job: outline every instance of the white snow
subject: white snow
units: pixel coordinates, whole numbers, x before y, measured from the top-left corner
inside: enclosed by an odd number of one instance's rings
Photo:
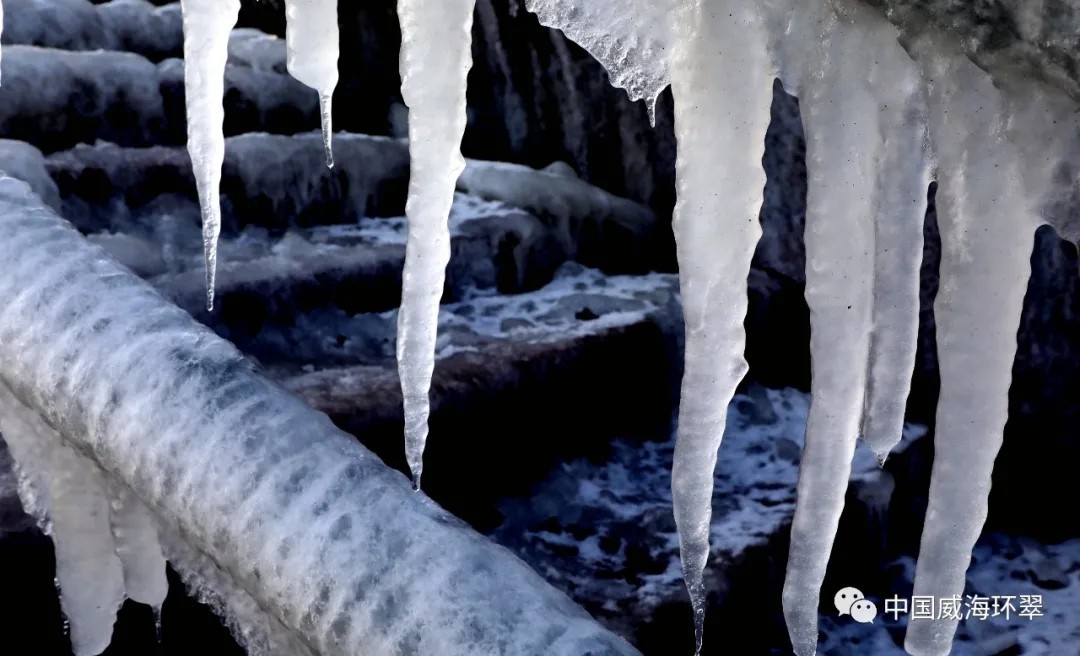
[[[207,308],[213,309],[216,274],[217,244],[221,229],[220,184],[225,148],[223,129],[224,114],[223,105],[225,66],[227,62],[229,34],[237,19],[240,6],[239,0],[182,0],[184,28],[184,65],[188,131],[188,148],[195,173],[201,209],[206,272]]]
[[[332,139],[332,96],[338,81],[338,46],[339,42],[337,0],[286,0],[287,28],[286,32],[287,66],[289,73],[299,81],[316,90],[319,94],[321,119],[327,166],[333,168]]]
[[[402,36],[400,63],[403,99],[409,108],[409,135],[411,171],[406,211],[409,232],[407,243],[397,341],[398,362],[404,401],[406,456],[418,489],[422,473],[422,457],[428,434],[429,390],[433,369],[439,305],[450,254],[450,236],[447,222],[457,179],[466,164],[459,150],[466,122],[466,82],[471,63],[471,34],[474,0],[447,0],[431,4],[418,0],[400,0],[398,7]]]
[[[713,475],[729,402],[748,367],[743,355],[745,339],[743,324],[747,306],[747,280],[751,258],[761,232],[758,217],[766,177],[761,162],[771,106],[771,69],[764,26],[756,10],[740,0],[725,0],[705,6],[689,1],[671,18],[675,50],[672,61],[672,87],[675,103],[675,131],[680,145],[676,167],[677,200],[673,220],[680,270],[680,283],[686,331],[685,361],[672,480],[675,518],[680,536],[684,574],[694,609],[697,646],[701,648],[705,607],[703,572],[708,557]]]

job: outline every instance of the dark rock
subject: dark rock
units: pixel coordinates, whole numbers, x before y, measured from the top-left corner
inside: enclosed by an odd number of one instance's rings
[[[314,133],[291,137],[266,134],[248,134],[227,138],[222,185],[223,232],[230,235],[247,226],[260,226],[283,232],[284,228],[356,222],[364,217],[403,215],[409,167],[407,146],[395,140],[361,135],[335,134],[336,166],[329,170],[325,165],[321,136]],[[190,160],[184,147],[123,148],[112,144],[83,145],[49,156],[46,166],[59,188],[65,216],[85,232],[132,229],[149,214],[141,230],[153,230],[159,208],[152,203],[164,195],[195,205],[197,196]]]

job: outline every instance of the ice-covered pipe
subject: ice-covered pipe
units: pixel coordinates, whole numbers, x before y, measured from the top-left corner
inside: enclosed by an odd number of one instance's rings
[[[0,177],[0,254],[6,266],[0,283],[0,381],[76,449],[133,490],[138,499],[252,597],[261,608],[321,656],[400,653],[463,654],[633,654],[635,649],[594,622],[587,614],[503,548],[495,546],[411,488],[406,478],[390,469],[327,418],[257,373],[238,351],[169,302],[51,212],[22,182]]]

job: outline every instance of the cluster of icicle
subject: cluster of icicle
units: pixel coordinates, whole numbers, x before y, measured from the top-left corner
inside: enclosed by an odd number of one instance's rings
[[[985,519],[992,464],[1000,446],[1031,242],[1052,162],[1055,101],[1036,86],[1005,91],[932,29],[900,45],[896,30],[882,15],[854,0],[525,0],[545,24],[562,29],[608,67],[613,82],[653,108],[660,91],[672,85],[678,143],[676,233],[686,331],[686,359],[673,478],[676,518],[700,651],[705,606],[713,473],[729,401],[748,367],[743,356],[747,274],[757,241],[764,175],[761,165],[774,76],[800,99],[807,137],[806,297],[811,310],[812,394],[783,603],[795,653],[805,656],[816,652],[819,592],[842,508],[856,439],[861,436],[883,461],[899,438],[915,355],[923,221],[928,184],[936,167],[938,213],[943,249],[936,313],[941,382],[933,479],[915,582],[915,595],[961,594],[971,549]],[[407,457],[418,487],[426,438],[438,309],[449,252],[447,217],[461,160],[473,0],[400,0],[402,93],[410,111],[411,177],[407,205],[409,227],[397,350],[405,405]],[[58,550],[58,572],[77,654],[99,653],[109,636],[82,628],[112,626],[87,616],[113,612],[125,595],[158,607],[164,598],[164,568],[152,519],[129,491],[112,483],[2,389],[3,433],[24,470],[43,473],[29,499],[45,499]],[[219,189],[224,152],[222,100],[228,36],[238,17],[239,0],[183,0],[188,139],[203,215],[208,305],[212,307],[217,243],[220,230]],[[336,0],[286,0],[288,70],[320,95],[328,165],[332,165],[330,138],[331,97],[337,81],[338,37]],[[909,626],[906,647],[911,654],[946,654],[957,625],[955,620],[915,620]],[[77,533],[82,546],[69,553],[63,535]],[[88,572],[89,563],[108,563],[103,571]]]
[[[816,653],[820,589],[842,509],[856,442],[860,435],[883,463],[900,436],[916,351],[923,221],[931,176],[937,179],[937,214],[942,240],[940,290],[935,306],[941,379],[933,474],[913,594],[943,597],[962,593],[971,550],[985,520],[993,463],[1001,443],[1019,320],[1029,273],[1030,245],[1061,154],[1062,134],[1076,133],[1067,102],[1032,82],[992,79],[932,27],[903,38],[882,14],[855,0],[673,0],[666,4],[643,0],[603,0],[582,14],[573,1],[527,0],[546,25],[563,29],[609,68],[613,82],[651,103],[671,83],[679,148],[676,170],[678,199],[674,215],[686,333],[686,356],[672,486],[686,581],[694,610],[697,645],[701,649],[706,599],[703,571],[708,560],[713,472],[725,425],[725,409],[747,368],[743,355],[747,274],[757,240],[764,174],[760,166],[774,76],[799,99],[807,137],[806,298],[811,311],[812,400],[801,464],[783,604],[795,654],[805,656]],[[948,654],[957,620],[912,620],[904,647],[914,655]]]
[[[408,234],[398,330],[397,351],[404,402],[406,452],[415,487],[419,488],[430,408],[429,391],[433,370],[438,312],[450,250],[448,217],[457,178],[465,167],[459,148],[466,122],[466,78],[471,65],[471,34],[474,0],[447,0],[439,2],[399,0],[398,11],[402,34],[401,57],[402,96],[409,108],[409,138],[412,161],[407,207]],[[188,148],[195,173],[202,216],[208,309],[213,309],[218,239],[222,228],[219,191],[224,148],[222,99],[229,33],[237,21],[241,0],[181,0],[184,27],[185,83],[188,121]],[[338,80],[339,37],[336,0],[286,0],[287,71],[319,94],[327,165],[333,167],[331,136],[332,96]]]

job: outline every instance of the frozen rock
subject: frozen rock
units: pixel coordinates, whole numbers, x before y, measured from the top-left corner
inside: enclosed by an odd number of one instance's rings
[[[46,152],[69,148],[78,143],[102,139],[125,145],[148,145],[164,138],[165,114],[156,68],[148,60],[133,54],[101,51],[73,52],[28,46],[5,46],[2,62],[4,92],[0,94],[0,135],[29,142]]]
[[[59,212],[61,208],[60,197],[57,186],[50,176],[46,166],[46,159],[38,149],[22,141],[4,139],[0,139],[0,169],[9,176],[26,182],[41,199],[54,210]]]
[[[7,0],[3,36],[3,43],[82,51],[103,50],[133,52],[154,61],[181,55],[182,49],[182,32],[180,11],[177,4],[158,7],[144,0],[114,0],[96,5],[86,0]]]
[[[614,195],[564,172],[534,169],[517,164],[470,160],[458,181],[459,190],[484,198],[523,208],[542,219],[556,234],[560,242],[577,261],[606,271],[623,273],[648,271],[657,260],[656,245],[657,217],[648,207]]]

